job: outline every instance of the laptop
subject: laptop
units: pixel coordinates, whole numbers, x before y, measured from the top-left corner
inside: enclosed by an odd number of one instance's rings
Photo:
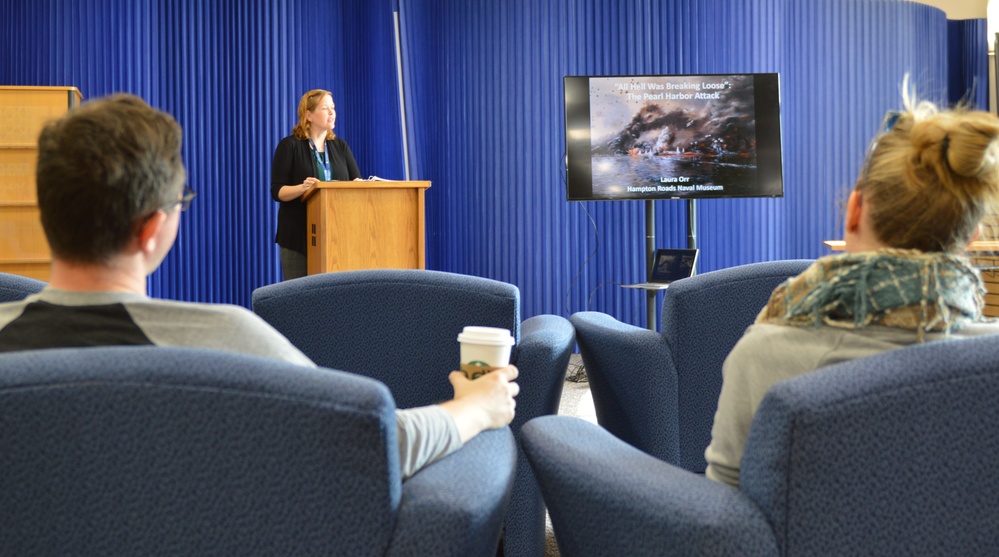
[[[648,282],[621,286],[628,288],[637,288],[649,290],[660,290],[665,289],[674,281],[692,276],[699,253],[699,249],[657,249],[654,256],[651,267],[651,272]]]

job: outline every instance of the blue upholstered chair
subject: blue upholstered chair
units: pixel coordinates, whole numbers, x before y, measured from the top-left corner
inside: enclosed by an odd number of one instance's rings
[[[833,366],[780,383],[767,394],[752,424],[742,464],[740,489],[731,488],[651,457],[618,440],[598,426],[569,417],[548,417],[530,421],[522,431],[521,444],[539,479],[563,557],[615,555],[641,556],[868,555],[940,556],[993,554],[999,546],[999,476],[995,472],[999,452],[999,336],[918,345]]]
[[[245,355],[183,348],[117,347],[51,350],[0,354],[0,555],[329,555],[494,556],[515,470],[516,444],[508,427],[480,435],[459,451],[432,464],[402,484],[399,475],[393,400],[385,386],[366,377],[325,369],[311,369]]]
[[[42,281],[31,278],[13,274],[5,273],[0,273],[0,303],[19,301],[32,294],[38,293],[45,287],[46,283]]]
[[[648,454],[695,472],[703,472],[706,466],[703,453],[710,441],[710,434],[722,382],[721,369],[725,358],[764,306],[775,287],[788,278],[801,273],[812,261],[806,260],[788,260],[750,264],[701,274],[674,282],[665,292],[662,308],[662,334],[622,323],[601,312],[579,312],[570,317],[589,380],[598,422],[616,436]]]
[[[459,367],[459,346],[456,339],[465,325],[478,325],[509,328],[517,341],[511,359],[520,371],[516,418],[510,426],[516,436],[527,419],[557,412],[566,368],[573,344],[573,330],[566,318],[550,315],[536,316],[521,322],[519,290],[515,286],[498,281],[450,273],[419,270],[367,270],[315,275],[259,288],[252,294],[253,309],[318,364],[374,377],[388,385],[400,409],[443,401],[454,395],[446,375]],[[541,557],[545,544],[544,506],[526,459],[520,456],[503,539],[505,555]]]

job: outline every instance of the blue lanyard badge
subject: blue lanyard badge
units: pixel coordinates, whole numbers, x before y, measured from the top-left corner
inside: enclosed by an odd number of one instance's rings
[[[329,154],[327,148],[325,152],[320,153],[312,139],[310,137],[309,142],[315,159],[318,166],[322,168],[323,176],[321,181],[331,181],[331,167]]]

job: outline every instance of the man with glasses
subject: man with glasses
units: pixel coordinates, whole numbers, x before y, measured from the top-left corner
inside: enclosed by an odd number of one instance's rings
[[[290,342],[243,307],[187,303],[147,298],[147,276],[157,269],[175,241],[181,212],[188,208],[196,193],[184,185],[186,175],[181,156],[182,129],[170,115],[153,109],[136,96],[119,95],[90,102],[47,125],[40,134],[36,181],[41,222],[53,256],[49,287],[22,302],[0,306],[0,351],[106,345],[163,345],[213,348],[254,354],[312,365]]]
[[[171,116],[148,106],[142,99],[128,95],[117,95],[89,102],[46,126],[40,135],[36,179],[41,220],[53,257],[50,283],[42,292],[18,303],[0,304],[0,352],[48,348],[123,345],[187,346],[251,354],[312,367],[313,363],[276,330],[245,308],[229,305],[191,303],[154,299],[147,296],[147,276],[156,270],[174,243],[181,213],[188,208],[196,193],[184,185],[186,176],[181,156],[181,128]],[[459,448],[463,442],[484,430],[507,425],[513,419],[517,369],[513,365],[471,382],[455,371],[451,378],[457,397],[440,405],[397,411],[401,471],[404,479],[426,464]]]

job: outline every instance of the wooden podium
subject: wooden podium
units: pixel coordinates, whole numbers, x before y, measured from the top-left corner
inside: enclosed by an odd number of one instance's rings
[[[35,177],[38,136],[45,123],[60,116],[80,104],[82,96],[75,87],[0,86],[0,271],[48,281],[50,273],[51,254],[41,226],[37,204]]]
[[[425,269],[425,253],[424,192],[430,185],[430,181],[338,181],[319,183],[302,197],[307,205],[307,254],[309,275],[325,272],[380,268]]]

